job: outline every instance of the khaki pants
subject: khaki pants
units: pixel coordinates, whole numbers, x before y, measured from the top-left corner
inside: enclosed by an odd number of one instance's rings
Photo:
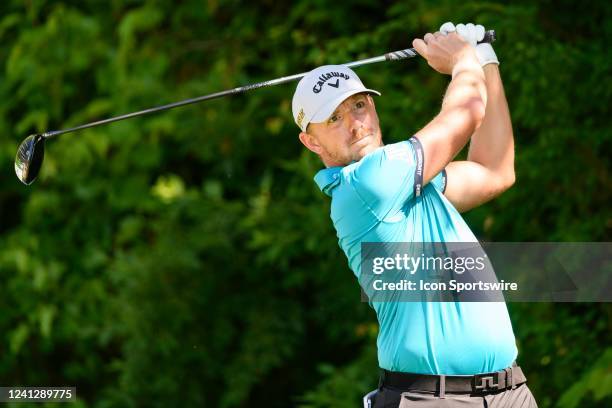
[[[413,407],[436,408],[454,407],[469,408],[537,408],[537,404],[533,396],[526,383],[517,386],[514,390],[509,389],[507,390],[485,395],[463,394],[456,394],[446,393],[444,398],[440,398],[437,394],[416,391],[404,392],[398,391],[385,387],[376,395],[373,408],[408,408]]]

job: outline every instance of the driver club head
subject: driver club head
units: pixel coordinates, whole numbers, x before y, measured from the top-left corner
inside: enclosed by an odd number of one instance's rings
[[[17,176],[22,183],[29,185],[35,180],[40,170],[44,156],[44,144],[45,138],[40,134],[34,134],[27,137],[20,145],[17,152],[15,162],[15,171]]]

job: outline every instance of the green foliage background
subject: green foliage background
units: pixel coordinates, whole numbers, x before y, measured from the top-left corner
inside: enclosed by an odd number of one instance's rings
[[[15,1],[0,4],[0,385],[76,385],[80,407],[243,407],[250,406],[353,407],[377,382],[375,314],[359,299],[359,289],[338,246],[329,217],[329,202],[311,180],[321,164],[300,146],[289,106],[294,85],[279,86],[67,135],[49,142],[40,178],[29,188],[18,183],[12,167],[18,143],[29,133],[62,128],[165,103],[303,71],[322,64],[346,62],[408,47],[413,38],[437,29],[444,21],[476,21],[498,32],[497,52],[514,123],[517,150],[515,186],[500,198],[464,215],[479,238],[498,241],[608,241],[612,227],[610,181],[612,64],[608,50],[612,32],[611,2],[531,1],[495,2],[266,1]],[[513,304],[509,305],[519,348],[519,360],[541,407],[610,406],[612,390],[612,309],[609,304]],[[405,140],[437,113],[447,81],[420,59],[358,68],[367,85],[383,92],[377,104],[386,142]]]

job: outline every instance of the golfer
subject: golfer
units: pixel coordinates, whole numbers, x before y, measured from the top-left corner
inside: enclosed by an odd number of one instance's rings
[[[444,23],[438,32],[413,41],[413,46],[433,69],[452,78],[444,96],[440,112],[424,127],[406,141],[384,146],[373,96],[380,93],[366,87],[352,70],[343,66],[322,66],[308,73],[297,85],[292,104],[294,119],[300,129],[299,140],[319,157],[325,166],[314,178],[321,191],[331,197],[331,217],[342,248],[355,275],[361,277],[361,242],[478,242],[460,214],[494,198],[514,184],[514,149],[512,127],[498,67],[499,63],[491,44],[477,44],[486,32],[481,25]],[[371,302],[380,325],[377,343],[381,371],[379,387],[363,401],[375,407],[537,407],[520,367],[516,365],[517,347],[505,302]],[[468,140],[471,141],[467,161],[452,161]]]

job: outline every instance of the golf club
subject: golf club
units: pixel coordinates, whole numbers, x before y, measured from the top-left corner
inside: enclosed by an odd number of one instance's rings
[[[240,93],[259,88],[281,84],[301,79],[307,72],[235,88],[160,106],[89,123],[63,130],[48,131],[41,134],[34,134],[27,137],[20,145],[16,154],[15,167],[16,174],[20,181],[27,185],[31,184],[36,178],[41,168],[44,157],[44,141],[51,137],[83,129],[144,115],[216,98]],[[412,48],[388,53],[380,56],[342,64],[350,68],[378,62],[400,60],[414,57],[419,54]],[[495,30],[486,31],[482,42],[491,43],[495,41]]]

